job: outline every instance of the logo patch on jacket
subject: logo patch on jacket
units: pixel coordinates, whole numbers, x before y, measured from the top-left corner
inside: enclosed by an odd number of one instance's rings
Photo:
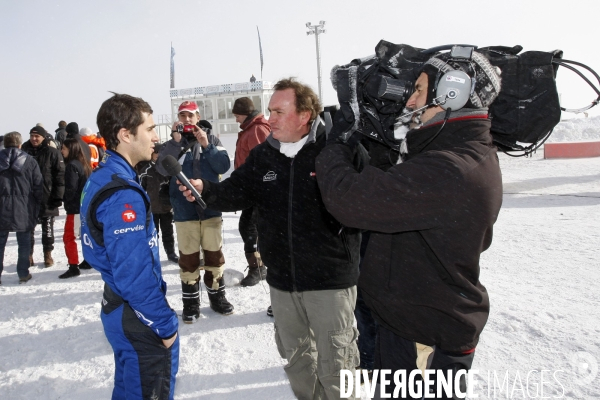
[[[124,222],[130,223],[135,221],[136,219],[136,214],[135,212],[129,204],[125,204],[125,206],[126,210],[122,212],[122,218]]]
[[[263,178],[263,182],[273,181],[277,179],[276,178],[277,174],[275,172],[271,171],[269,171]]]

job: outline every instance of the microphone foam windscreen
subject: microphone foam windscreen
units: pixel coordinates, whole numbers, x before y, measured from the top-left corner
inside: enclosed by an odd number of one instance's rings
[[[170,176],[175,176],[181,172],[182,168],[178,161],[173,156],[169,155],[167,155],[161,162],[162,167],[165,169]]]

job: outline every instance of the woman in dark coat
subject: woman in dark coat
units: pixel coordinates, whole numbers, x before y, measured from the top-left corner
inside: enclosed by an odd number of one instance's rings
[[[91,167],[84,155],[80,144],[78,140],[74,138],[66,138],[62,145],[61,152],[65,161],[65,190],[63,198],[65,210],[67,214],[64,230],[63,240],[69,265],[69,269],[58,278],[64,279],[80,275],[79,266],[79,260],[76,239],[76,232],[80,227],[80,198],[87,179],[91,173]]]

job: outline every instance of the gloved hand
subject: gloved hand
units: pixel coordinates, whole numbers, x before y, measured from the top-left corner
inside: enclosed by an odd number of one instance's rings
[[[62,204],[62,200],[60,199],[52,199],[51,201],[50,199],[47,206],[49,210],[50,209],[59,208]]]

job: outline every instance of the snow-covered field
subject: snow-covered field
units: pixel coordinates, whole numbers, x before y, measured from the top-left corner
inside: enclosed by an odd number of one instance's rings
[[[600,240],[600,158],[561,160],[543,160],[541,151],[530,158],[511,158],[500,154],[505,195],[492,246],[481,258],[481,280],[491,294],[491,315],[478,347],[473,368],[479,371],[478,398],[600,398],[598,367],[600,360],[600,263],[598,255]],[[0,292],[0,399],[109,399],[112,388],[113,361],[111,348],[105,338],[99,318],[102,283],[97,271],[83,271],[81,277],[60,281],[57,276],[66,270],[67,262],[61,240],[65,216],[62,212],[55,225],[56,243],[54,267],[44,269],[39,228],[36,233],[35,265],[31,270],[34,279],[20,286],[16,273],[17,244],[14,234],[9,237]],[[181,352],[176,399],[292,399],[293,395],[288,385],[274,341],[272,320],[265,312],[269,302],[268,287],[264,284],[249,288],[238,286],[246,265],[237,225],[238,215],[228,212],[224,217],[227,298],[237,307],[233,316],[221,316],[209,310],[206,292],[202,293],[201,320],[192,325],[180,324]],[[168,300],[177,311],[182,308],[178,268],[161,253],[164,276],[169,287]],[[233,155],[234,136],[222,139]],[[576,125],[571,128],[573,138],[582,138]],[[600,140],[597,128],[586,140]]]

